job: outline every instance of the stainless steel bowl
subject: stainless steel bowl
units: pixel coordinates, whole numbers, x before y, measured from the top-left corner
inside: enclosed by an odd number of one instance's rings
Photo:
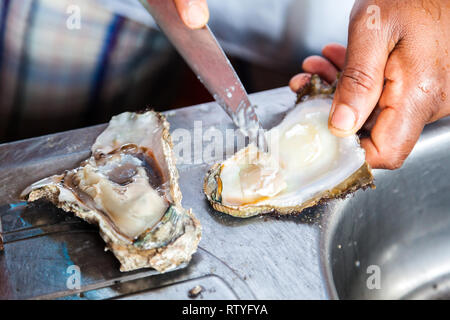
[[[322,251],[322,260],[330,296],[334,298],[349,299],[427,299],[450,298],[450,119],[444,119],[426,128],[412,154],[402,168],[396,171],[375,170],[377,190],[360,192],[348,200],[334,204],[326,222],[321,241]]]

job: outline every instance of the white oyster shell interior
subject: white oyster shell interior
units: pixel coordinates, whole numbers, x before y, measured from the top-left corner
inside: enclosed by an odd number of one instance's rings
[[[343,138],[339,138],[331,134],[328,128],[328,118],[332,102],[330,98],[320,97],[303,102],[291,110],[280,124],[266,133],[269,146],[269,154],[261,154],[253,144],[223,162],[220,173],[221,187],[221,201],[223,205],[239,207],[253,206],[292,207],[304,203],[324,191],[332,189],[344,181],[359,169],[365,162],[365,152],[360,146],[359,141],[356,135]]]
[[[112,118],[108,126],[97,138],[92,148],[92,156],[88,159],[78,168],[68,171],[64,175],[50,177],[37,182],[24,191],[23,196],[31,191],[49,185],[55,185],[59,190],[59,203],[76,203],[89,209],[93,209],[106,216],[106,221],[111,225],[118,236],[130,242],[134,241],[139,235],[155,226],[165,214],[173,201],[169,186],[169,161],[165,155],[168,151],[162,136],[162,128],[159,117],[153,111],[140,114],[125,112]]]
[[[36,182],[22,192],[22,198],[31,202],[40,199],[48,200],[65,211],[71,212],[90,223],[98,225],[100,234],[107,246],[121,263],[120,271],[129,271],[150,266],[160,272],[166,272],[189,262],[201,238],[201,225],[190,210],[185,210],[181,205],[182,196],[178,183],[178,173],[175,163],[169,131],[169,124],[161,114],[153,111],[141,113],[126,112],[112,118],[108,126],[98,137],[92,147],[92,155],[78,167]]]
[[[108,161],[104,166],[98,166],[91,160],[84,166],[77,171],[74,178],[78,181],[77,187],[92,198],[94,206],[106,213],[120,232],[130,239],[134,239],[148,229],[151,229],[162,217],[168,208],[169,204],[158,191],[149,182],[149,178],[142,160],[128,154],[119,154],[115,159]],[[124,183],[120,183],[116,179],[127,179],[128,181]],[[115,174],[119,175],[115,179],[111,177]]]

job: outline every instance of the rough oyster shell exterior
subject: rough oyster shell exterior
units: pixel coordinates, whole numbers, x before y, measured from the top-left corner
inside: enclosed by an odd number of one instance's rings
[[[192,256],[196,252],[201,236],[201,225],[190,210],[183,209],[181,205],[182,196],[178,183],[178,174],[172,149],[172,143],[169,131],[169,125],[164,116],[153,111],[148,111],[142,114],[124,113],[113,118],[109,126],[97,139],[92,149],[92,156],[77,168],[39,181],[25,189],[22,193],[22,197],[30,202],[40,199],[45,199],[67,212],[72,212],[78,217],[99,227],[100,234],[106,244],[106,250],[111,250],[121,264],[120,271],[129,271],[137,269],[150,267],[162,272],[169,271],[189,262]],[[118,126],[122,130],[133,130],[136,121],[149,121],[148,126],[158,126],[152,131],[160,136],[147,139],[151,127],[122,143],[125,144],[136,143],[138,147],[152,148],[148,141],[157,144],[160,151],[158,160],[163,162],[164,174],[167,178],[167,192],[165,196],[169,204],[168,210],[157,224],[134,239],[127,238],[116,228],[106,214],[97,208],[84,202],[75,191],[66,184],[65,180],[82,168],[87,163],[95,163],[99,152],[109,153],[121,146],[121,142],[113,137],[108,137],[107,131],[111,131],[112,122],[124,118],[124,125]],[[147,124],[143,122],[144,129]]]

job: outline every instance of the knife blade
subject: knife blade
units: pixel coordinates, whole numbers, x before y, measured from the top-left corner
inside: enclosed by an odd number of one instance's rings
[[[255,142],[262,150],[266,150],[266,143],[262,128],[254,108],[249,99],[246,91],[231,64],[217,41],[208,26],[201,29],[193,30],[184,25],[177,12],[174,1],[162,0],[140,0],[143,5],[153,17],[155,21],[191,68],[219,105],[224,109],[244,135],[249,137],[250,142]]]

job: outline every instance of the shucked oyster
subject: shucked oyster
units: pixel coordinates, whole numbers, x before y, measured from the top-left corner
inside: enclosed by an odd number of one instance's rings
[[[178,184],[178,172],[175,164],[169,132],[169,125],[163,116],[152,111],[139,114],[126,112],[112,118],[104,132],[98,136],[92,148],[92,155],[77,168],[39,181],[24,190],[22,196],[30,202],[42,198],[47,199],[63,210],[73,212],[79,217],[99,226],[100,233],[107,246],[121,263],[121,271],[128,271],[145,267],[151,267],[163,273],[189,261],[196,250],[201,236],[200,224],[191,213],[181,207],[181,194]]]
[[[223,162],[212,167],[205,178],[204,191],[212,206],[217,210],[238,217],[248,217],[265,213],[289,214],[301,212],[305,208],[313,206],[322,200],[339,197],[363,187],[372,186],[373,178],[370,167],[365,160],[365,152],[360,146],[357,135],[344,138],[339,138],[331,134],[328,128],[328,116],[331,108],[333,88],[322,83],[317,76],[313,76],[308,90],[299,97],[299,104],[289,112],[280,124],[266,133],[269,149],[268,153],[261,153],[255,145],[251,144]]]

